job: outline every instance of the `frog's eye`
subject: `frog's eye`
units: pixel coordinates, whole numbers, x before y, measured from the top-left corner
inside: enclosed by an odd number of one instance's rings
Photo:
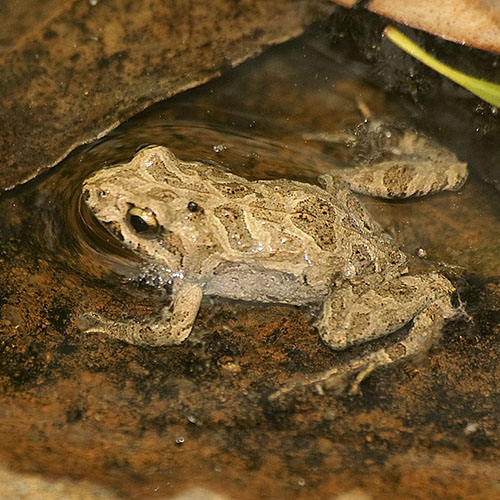
[[[153,211],[149,209],[143,209],[135,206],[131,206],[127,213],[128,222],[135,232],[141,235],[148,236],[154,235],[159,231],[160,226]]]

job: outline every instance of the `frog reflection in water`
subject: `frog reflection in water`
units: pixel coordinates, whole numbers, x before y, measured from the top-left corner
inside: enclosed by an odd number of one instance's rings
[[[445,320],[456,313],[449,299],[455,287],[438,272],[408,276],[407,257],[372,218],[347,185],[359,183],[363,177],[372,179],[372,193],[389,196],[410,195],[461,187],[467,176],[466,165],[457,161],[453,154],[434,146],[441,156],[441,161],[423,163],[423,172],[418,172],[418,162],[382,162],[378,172],[361,167],[352,169],[352,176],[339,181],[338,172],[322,175],[319,179],[321,187],[284,179],[249,181],[211,164],[180,161],[168,148],[157,146],[140,150],[130,163],[101,169],[85,181],[83,199],[97,219],[114,235],[172,283],[172,299],[159,315],[146,321],[106,319],[95,313],[85,314],[86,331],[100,332],[133,344],[157,346],[180,345],[191,333],[203,295],[258,302],[317,306],[321,311],[316,325],[324,343],[335,351],[383,337],[411,323],[407,337],[394,345],[357,358],[347,364],[287,386],[273,395],[278,397],[298,385],[317,384],[357,373],[355,387],[372,370],[427,350],[439,334]]]

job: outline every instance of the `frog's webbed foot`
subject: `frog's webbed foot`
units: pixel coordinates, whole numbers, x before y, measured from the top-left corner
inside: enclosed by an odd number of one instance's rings
[[[276,400],[289,393],[308,386],[314,386],[320,393],[324,388],[341,392],[349,386],[348,393],[353,394],[359,390],[360,383],[375,369],[389,366],[399,361],[405,360],[426,352],[440,336],[441,330],[446,320],[456,315],[456,309],[451,305],[450,297],[453,287],[447,279],[437,273],[427,275],[413,276],[405,276],[393,281],[382,284],[377,291],[371,290],[358,296],[352,287],[340,291],[330,297],[325,303],[320,334],[327,345],[336,350],[344,349],[349,346],[382,337],[413,321],[406,338],[389,346],[356,358],[349,362],[322,372],[288,384],[271,395],[269,400]]]
[[[126,342],[137,345],[164,346],[181,344],[190,334],[194,324],[200,305],[202,297],[202,291],[200,287],[195,285],[188,285],[181,288],[175,297],[171,306],[162,308],[160,317],[144,322],[132,320],[110,320],[96,313],[86,313],[80,318],[83,325],[82,330],[86,333],[102,333]]]

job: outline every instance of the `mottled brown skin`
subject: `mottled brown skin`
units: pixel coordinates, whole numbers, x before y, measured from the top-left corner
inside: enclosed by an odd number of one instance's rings
[[[324,188],[288,180],[249,181],[227,172],[218,166],[180,161],[166,147],[152,147],[141,150],[130,163],[104,169],[95,173],[84,183],[84,200],[99,221],[173,285],[172,305],[164,307],[161,316],[146,323],[134,321],[111,321],[93,313],[86,315],[90,331],[99,331],[131,343],[157,346],[179,344],[190,335],[203,294],[268,303],[319,304],[322,310],[318,324],[321,337],[334,350],[384,336],[413,321],[408,338],[393,349],[382,350],[356,360],[340,372],[338,367],[305,383],[318,383],[356,370],[362,378],[377,366],[385,365],[427,349],[438,334],[445,319],[455,314],[449,298],[454,288],[447,279],[436,273],[407,277],[407,260],[389,236],[385,234],[343,182],[328,174],[319,179]],[[290,386],[276,393],[276,397],[294,387]]]
[[[342,169],[335,169],[335,175],[347,183],[352,190],[364,194],[390,199],[425,195],[440,192],[445,190],[456,191],[464,184],[468,176],[467,164],[458,160],[454,153],[432,140],[420,134],[405,130],[402,134],[395,134],[395,145],[390,143],[382,147],[377,145],[386,158],[373,163],[357,165]],[[384,130],[383,125],[375,120],[368,124],[367,137],[376,140]]]

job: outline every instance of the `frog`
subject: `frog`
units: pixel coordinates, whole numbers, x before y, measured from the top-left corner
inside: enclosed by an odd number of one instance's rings
[[[81,200],[104,228],[171,286],[171,295],[158,312],[145,319],[109,319],[94,311],[84,314],[85,332],[101,333],[129,344],[158,347],[182,344],[191,335],[203,297],[217,297],[262,304],[286,304],[311,308],[316,314],[316,327],[322,341],[332,350],[338,351],[386,337],[406,326],[408,333],[403,339],[320,373],[304,377],[277,390],[272,398],[279,398],[300,386],[313,385],[319,390],[347,377],[355,377],[351,392],[357,391],[361,381],[376,368],[385,367],[427,351],[438,338],[445,322],[457,314],[451,298],[456,289],[445,276],[437,271],[418,274],[409,274],[408,257],[374,219],[352,190],[361,177],[371,178],[375,195],[394,195],[398,182],[393,181],[387,164],[381,166],[384,174],[365,173],[362,166],[352,169],[353,183],[346,180],[346,172],[333,169],[319,176],[317,185],[288,179],[247,180],[210,161],[182,161],[167,146],[151,145],[140,150],[129,162],[102,168],[84,180]],[[413,191],[400,179],[405,167],[395,162],[392,170],[406,194],[433,192],[438,184],[443,189],[459,189],[467,175],[467,167],[450,153],[449,162],[438,162],[435,172],[427,166],[425,179],[413,180]]]

